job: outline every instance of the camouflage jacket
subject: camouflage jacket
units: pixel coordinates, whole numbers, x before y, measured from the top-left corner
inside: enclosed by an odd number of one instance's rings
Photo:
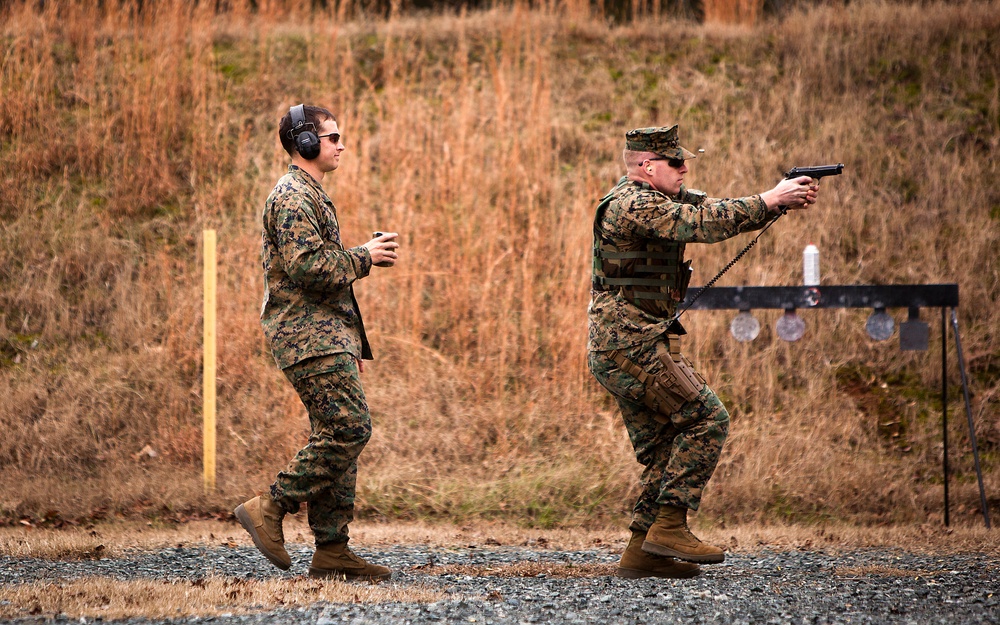
[[[261,322],[278,366],[284,369],[308,358],[344,352],[359,358],[372,358],[352,284],[369,274],[372,264],[370,253],[363,245],[345,250],[342,245],[335,206],[317,180],[293,164],[276,185],[267,199],[263,213],[262,256],[264,275],[264,295],[261,313]]]
[[[675,198],[655,190],[646,183],[635,182],[623,177],[612,192],[616,196],[610,203],[596,226],[605,240],[627,242],[651,239],[684,243],[711,243],[721,241],[742,233],[762,228],[771,216],[759,195],[735,199],[710,199],[701,191],[687,190],[683,185]],[[622,297],[619,290],[601,291],[592,290],[588,316],[589,334],[588,351],[601,351],[627,348],[656,338],[665,333],[672,320],[650,315]]]

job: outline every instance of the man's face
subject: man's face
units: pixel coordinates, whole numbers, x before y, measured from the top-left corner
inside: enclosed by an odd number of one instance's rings
[[[668,159],[660,156],[654,159],[647,159],[643,164],[652,185],[659,191],[670,196],[678,195],[685,174],[689,171],[685,161],[681,159]]]
[[[320,169],[324,172],[332,171],[338,168],[341,153],[345,148],[341,140],[340,131],[337,122],[333,120],[328,119],[320,124],[317,134],[320,142],[320,153],[315,162]]]

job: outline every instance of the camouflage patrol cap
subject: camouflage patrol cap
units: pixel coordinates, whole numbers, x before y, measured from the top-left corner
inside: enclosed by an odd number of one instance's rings
[[[697,158],[694,154],[679,145],[677,126],[676,124],[670,127],[653,127],[633,129],[626,133],[626,148],[633,151],[646,152],[651,152],[667,158],[684,160]]]

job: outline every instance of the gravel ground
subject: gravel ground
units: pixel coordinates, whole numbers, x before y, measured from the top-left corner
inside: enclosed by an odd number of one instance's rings
[[[457,549],[417,546],[357,550],[359,554],[394,569],[393,585],[429,587],[444,592],[447,599],[428,604],[386,603],[374,605],[317,603],[307,608],[274,610],[250,615],[161,620],[129,619],[123,623],[283,623],[329,625],[337,624],[464,623],[572,623],[631,624],[663,622],[746,624],[823,623],[1000,623],[1000,554],[922,555],[900,551],[876,550],[830,553],[803,551],[728,554],[724,564],[704,566],[702,576],[687,580],[626,580],[611,576],[583,577],[501,577],[443,573],[438,567],[453,565],[483,565],[497,567],[528,562],[578,566],[601,564],[611,571],[619,556],[610,550],[557,551],[540,548],[494,547]],[[178,547],[156,552],[135,552],[122,559],[62,561],[0,557],[0,585],[95,576],[123,579],[196,579],[211,575],[258,579],[291,578],[305,573],[312,553],[305,545],[289,545],[294,567],[287,573],[272,567],[251,547]],[[13,623],[82,622],[78,618],[23,618]]]

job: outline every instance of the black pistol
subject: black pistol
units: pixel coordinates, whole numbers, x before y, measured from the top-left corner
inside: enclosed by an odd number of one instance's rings
[[[785,173],[785,179],[791,179],[803,176],[808,176],[817,180],[823,177],[842,174],[844,166],[843,162],[835,165],[827,165],[798,167],[794,167]],[[782,215],[786,214],[788,207],[784,205],[777,206]]]
[[[829,165],[798,167],[794,167],[785,174],[785,179],[790,179],[802,176],[808,176],[815,179],[819,179],[823,177],[843,174],[844,163],[839,163],[835,165]]]

